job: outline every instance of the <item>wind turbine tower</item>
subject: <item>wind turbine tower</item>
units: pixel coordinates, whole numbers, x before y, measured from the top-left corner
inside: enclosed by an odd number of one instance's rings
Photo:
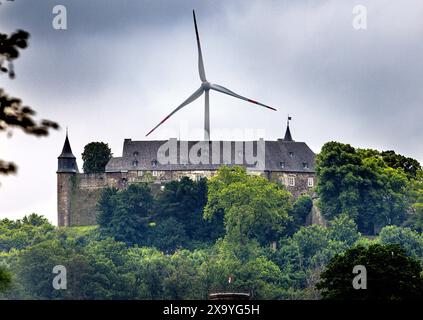
[[[198,98],[204,93],[205,95],[205,102],[204,125],[204,140],[209,142],[210,138],[210,111],[209,94],[210,90],[212,90],[229,95],[236,98],[241,99],[260,106],[276,111],[276,109],[274,108],[256,101],[242,96],[222,86],[208,82],[206,77],[199,35],[195,13],[193,9],[193,16],[196,36],[198,52],[198,64],[199,76],[201,81],[201,85],[196,91],[174,110],[168,115],[145,136],[149,135],[162,124],[174,114],[178,111]]]

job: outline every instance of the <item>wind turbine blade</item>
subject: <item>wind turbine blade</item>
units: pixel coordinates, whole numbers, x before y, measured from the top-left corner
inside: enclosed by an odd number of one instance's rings
[[[198,66],[200,79],[204,82],[207,81],[206,78],[202,53],[200,42],[200,40],[198,30],[195,13],[194,9],[193,11],[193,16],[195,28],[196,36],[198,51]]]
[[[256,101],[242,96],[238,94],[237,94],[230,90],[222,86],[215,84],[210,84],[210,88],[216,91],[235,97],[249,102],[252,103],[259,105],[272,110],[277,111],[275,108],[269,106]]]
[[[196,100],[197,98],[201,96],[204,91],[203,87],[201,87],[197,90],[188,98],[180,105],[168,115],[156,126],[148,133],[145,135],[147,136],[149,135],[162,124],[174,114],[182,108],[192,102]]]

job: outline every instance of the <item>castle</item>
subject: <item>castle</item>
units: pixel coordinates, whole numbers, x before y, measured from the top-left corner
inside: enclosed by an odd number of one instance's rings
[[[288,122],[284,138],[273,141],[258,141],[254,142],[234,141],[184,141],[173,139],[166,141],[133,141],[129,139],[124,140],[122,156],[111,158],[103,173],[80,173],[67,134],[62,152],[58,158],[57,182],[58,226],[79,226],[96,224],[96,217],[97,213],[96,204],[104,188],[111,187],[122,189],[131,184],[139,182],[148,182],[155,191],[159,192],[167,182],[187,176],[194,180],[204,177],[209,178],[216,174],[219,167],[223,165],[231,166],[238,165],[246,167],[249,173],[265,176],[269,181],[281,182],[296,197],[309,192],[316,184],[315,163],[315,153],[303,142],[296,142],[292,138]],[[170,153],[174,154],[173,161],[168,161],[171,157]],[[263,156],[262,161],[258,155],[262,152]],[[167,158],[167,162],[162,161]]]

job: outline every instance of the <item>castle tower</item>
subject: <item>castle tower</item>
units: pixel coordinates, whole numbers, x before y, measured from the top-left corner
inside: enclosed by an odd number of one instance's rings
[[[287,122],[287,126],[284,138],[284,141],[295,141],[292,138],[292,137],[289,126],[289,121],[293,119],[292,118],[291,116],[288,116]]]
[[[66,137],[62,152],[58,158],[57,182],[58,220],[58,226],[71,226],[70,215],[71,217],[72,194],[76,180],[76,176],[79,172],[77,164],[76,159],[72,152],[67,133],[66,132]]]

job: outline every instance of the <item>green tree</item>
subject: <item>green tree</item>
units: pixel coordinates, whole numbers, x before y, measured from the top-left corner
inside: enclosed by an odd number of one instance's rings
[[[24,217],[22,220],[22,224],[25,224],[38,227],[44,225],[51,225],[48,220],[44,217],[35,213],[33,213],[28,216],[24,216]]]
[[[105,188],[100,195],[100,197],[97,204],[97,208],[99,212],[96,218],[98,224],[103,232],[107,232],[112,229],[112,223],[115,210],[119,202],[119,193],[118,195],[119,189],[111,187],[109,188]]]
[[[313,204],[312,198],[308,195],[302,195],[297,198],[293,204],[292,208],[289,212],[289,216],[293,219],[289,223],[287,229],[287,235],[291,236],[293,234],[297,231],[303,226],[305,225],[307,216],[310,214]]]
[[[276,264],[265,256],[263,250],[256,241],[251,240],[243,244],[235,243],[224,239],[217,242],[213,249],[209,254],[209,258],[208,262],[201,265],[202,283],[206,285],[206,292],[212,293],[219,292],[237,292],[250,293],[254,299],[280,299],[283,294],[283,288],[286,284],[284,275]],[[232,282],[228,281],[231,276]]]
[[[12,221],[8,219],[0,220],[0,250],[7,252],[16,249],[23,249],[29,246],[52,238],[54,227],[44,218],[36,214],[32,214],[28,216],[25,216],[22,220]]]
[[[0,292],[2,292],[9,288],[11,283],[11,277],[12,279],[10,272],[4,267],[0,265]]]
[[[326,228],[316,225],[312,225],[301,229],[293,235],[292,240],[293,245],[298,247],[303,266],[307,269],[311,264],[311,259],[319,252],[327,248],[330,240],[328,236],[328,231]]]
[[[410,201],[411,207],[410,214],[407,221],[406,220],[406,225],[416,230],[416,231],[423,232],[423,170],[419,170],[416,175],[416,179],[412,180],[409,187],[410,193]]]
[[[157,199],[158,204],[159,218],[164,219],[172,218],[179,222],[183,229],[187,237],[191,240],[205,242],[211,242],[224,235],[223,214],[215,215],[211,221],[203,219],[203,211],[207,201],[207,179],[203,178],[196,182],[187,177],[183,177],[180,181],[173,181],[166,184],[164,189]],[[156,223],[160,224],[160,220]]]
[[[187,250],[178,250],[170,257],[168,267],[168,272],[163,282],[164,294],[167,299],[177,300],[182,299],[207,299],[207,291],[205,290],[200,271],[200,266],[205,263],[207,263],[207,258],[203,251],[196,250],[192,252]]]
[[[83,169],[85,173],[97,173],[104,172],[107,164],[112,157],[112,153],[107,143],[101,142],[91,142],[85,146],[82,154],[83,164]]]
[[[291,208],[290,195],[287,191],[270,182],[266,179],[262,177],[252,176],[247,174],[245,169],[240,167],[221,167],[218,171],[217,175],[210,179],[208,185],[208,201],[204,210],[204,214],[206,218],[210,219],[214,216],[223,213],[226,232],[226,237],[232,241],[241,243],[245,243],[252,239],[256,239],[262,244],[268,244],[272,241],[277,240],[286,227],[289,220],[288,212]]]
[[[344,251],[360,239],[360,235],[354,222],[344,214],[332,220],[328,228],[315,225],[301,227],[292,237],[286,239],[281,237],[278,250],[268,256],[281,268],[289,287],[297,289],[307,289],[306,296],[310,298],[310,293],[316,299],[316,293],[313,287],[315,281],[313,280],[316,276],[335,255]]]
[[[420,259],[423,263],[423,239],[422,235],[408,228],[399,227],[395,226],[385,226],[381,231],[379,235],[378,239],[381,244],[398,244],[411,256],[415,258]]]
[[[385,151],[381,152],[381,155],[386,164],[390,167],[396,169],[402,169],[405,173],[409,179],[413,179],[417,177],[417,171],[421,170],[421,166],[419,162],[413,158],[402,156],[404,155],[397,154],[391,150],[389,151]]]
[[[184,225],[174,218],[171,217],[166,219],[161,219],[151,224],[148,233],[147,239],[145,244],[151,247],[154,247],[162,251],[168,253],[173,253],[176,249],[186,247],[189,239],[185,231]]]
[[[169,267],[169,256],[154,248],[141,247],[133,247],[128,250],[127,259],[125,263],[125,271],[133,275],[137,288],[136,298],[141,299],[149,300],[153,299],[165,299],[164,287],[163,282],[168,273]]]
[[[357,242],[360,239],[361,235],[358,231],[357,226],[353,220],[346,215],[344,214],[339,216],[332,220],[329,224],[329,232],[328,236],[330,240],[344,242],[348,246],[350,246]]]
[[[321,275],[321,280],[317,285],[318,289],[322,290],[323,299],[334,299],[375,300],[395,300],[418,299],[423,298],[423,279],[421,275],[422,268],[419,262],[406,254],[404,250],[398,245],[386,245],[374,244],[367,247],[358,246],[348,249],[345,253],[336,255],[329,263],[326,269]],[[367,290],[357,290],[353,288],[352,281],[355,276],[352,272],[353,268],[358,265],[365,266],[367,273]]]
[[[126,189],[118,191],[115,189],[105,189],[100,199],[98,207],[100,211],[98,217],[100,232],[107,236],[112,236],[118,241],[124,242],[130,245],[139,244],[144,244],[147,240],[150,223],[154,221],[155,216],[154,211],[154,200],[150,189],[146,183],[132,184]]]
[[[55,239],[48,240],[14,253],[14,257],[9,262],[14,271],[16,281],[5,298],[20,299],[127,299],[136,297],[137,290],[133,275],[125,271],[125,265],[127,258],[127,248],[125,244],[117,242],[110,238],[99,241],[91,240],[87,242],[79,235],[75,235],[71,232],[61,230]],[[52,283],[53,279],[56,275],[52,273],[53,267],[61,264],[66,268],[67,280],[67,290],[57,290],[53,288]]]
[[[376,227],[392,224],[400,224],[405,220],[408,209],[407,187],[409,182],[403,170],[390,167],[386,164],[381,156],[375,150],[357,150],[349,145],[336,142],[329,142],[324,145],[321,152],[317,157],[318,193],[320,197],[319,205],[325,217],[330,220],[336,216],[345,213],[357,223],[360,231],[369,234],[373,234]]]

